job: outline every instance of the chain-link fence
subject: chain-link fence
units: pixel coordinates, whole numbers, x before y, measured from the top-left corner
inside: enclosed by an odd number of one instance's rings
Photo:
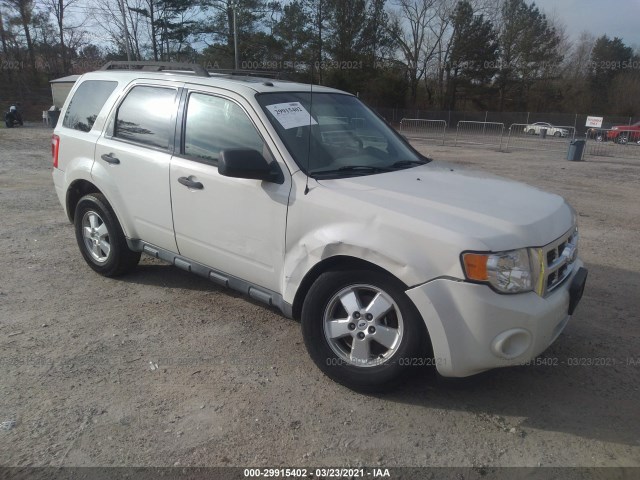
[[[566,152],[568,148],[569,142],[575,138],[575,128],[571,126],[551,126],[532,124],[512,124],[508,129],[504,146],[505,150],[516,149],[544,150]]]
[[[587,133],[586,121],[589,114],[567,113],[512,112],[501,112],[483,111],[479,112],[459,111],[392,108],[376,108],[377,112],[398,129],[402,119],[444,120],[450,128],[455,128],[460,121],[488,122],[501,123],[505,125],[520,124],[526,125],[543,122],[553,125],[569,126],[574,128],[577,137],[582,137]],[[604,115],[602,128],[608,129],[616,125],[625,125],[629,126],[640,121],[640,117],[620,116],[608,116]]]
[[[563,154],[568,152],[571,141],[578,139],[586,139],[585,156],[604,156],[628,158],[640,158],[640,118],[619,116],[603,116],[602,128],[594,129],[586,126],[588,116],[584,114],[545,113],[523,112],[491,112],[431,111],[415,109],[402,109],[378,108],[377,112],[405,136],[411,138],[431,140],[443,145],[460,146],[464,145],[494,148],[501,150],[528,149],[532,150],[555,151]]]
[[[590,129],[585,136],[586,140],[585,153],[588,156],[592,156],[628,158],[635,158],[640,159],[640,124],[635,128],[631,127],[627,128],[603,129]]]

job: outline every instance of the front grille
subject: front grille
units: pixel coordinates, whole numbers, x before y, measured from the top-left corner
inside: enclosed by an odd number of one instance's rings
[[[544,247],[538,249],[538,255],[541,260],[538,273],[539,277],[538,286],[536,290],[539,295],[544,296],[548,294],[563,283],[572,273],[574,264],[577,258],[578,242],[578,233],[576,228],[572,228],[569,232]]]

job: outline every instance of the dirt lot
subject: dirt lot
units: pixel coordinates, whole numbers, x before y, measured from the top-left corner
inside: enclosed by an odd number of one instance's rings
[[[564,195],[579,212],[582,256],[590,272],[586,293],[566,331],[543,357],[556,366],[533,366],[496,370],[466,381],[444,382],[428,369],[398,392],[384,396],[362,396],[332,383],[317,370],[305,352],[298,323],[199,278],[145,257],[136,273],[117,280],[102,278],[86,266],[78,251],[73,232],[54,193],[50,172],[50,129],[0,129],[0,382],[0,445],[0,466],[174,466],[277,466],[640,466],[640,164],[637,160],[593,159],[587,162],[566,162],[562,154],[527,151],[507,153],[486,149],[417,145],[430,156],[494,172]]]

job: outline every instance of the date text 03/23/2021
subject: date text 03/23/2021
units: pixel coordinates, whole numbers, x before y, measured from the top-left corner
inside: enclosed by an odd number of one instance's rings
[[[301,468],[248,468],[243,470],[243,476],[246,478],[351,478],[391,478],[391,474],[388,468],[317,468],[313,469]]]

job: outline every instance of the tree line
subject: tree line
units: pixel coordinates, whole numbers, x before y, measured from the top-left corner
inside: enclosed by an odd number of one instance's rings
[[[244,70],[275,71],[285,78],[330,85],[356,94],[376,107],[417,107],[421,109],[584,112],[640,116],[640,54],[619,38],[583,33],[577,40],[570,40],[560,19],[549,17],[534,4],[524,0],[83,0],[0,0],[0,24],[1,52],[0,91],[19,97],[27,96],[31,87],[46,85],[48,79],[97,69],[108,60],[145,60],[195,62],[211,69],[232,69],[235,65],[234,30],[237,34],[238,67]]]

